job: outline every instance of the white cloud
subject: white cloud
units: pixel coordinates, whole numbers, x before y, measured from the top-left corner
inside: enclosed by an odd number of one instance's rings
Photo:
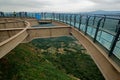
[[[87,1],[83,0],[85,1],[80,1],[76,3],[74,2],[75,3],[69,2],[65,2],[65,4],[63,3],[53,2],[55,3],[54,6],[46,6],[45,10],[46,8],[46,11],[53,11],[54,12],[55,11],[60,12],[58,11],[63,12],[75,12],[82,11],[87,8],[91,7],[95,5],[94,3],[86,0]]]
[[[42,11],[40,12],[45,11],[46,13],[46,11],[50,12],[48,11],[53,12],[54,10],[54,12],[58,11],[56,12],[80,12],[85,11],[100,10],[120,10],[120,0],[23,0],[25,1],[19,0],[0,0],[0,11],[35,11],[37,12]]]

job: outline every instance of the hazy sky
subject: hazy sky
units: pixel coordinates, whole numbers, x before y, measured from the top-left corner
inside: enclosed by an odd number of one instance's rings
[[[120,11],[120,0],[0,0],[0,11],[28,11],[43,12],[47,12],[45,11],[50,12],[48,11],[53,12],[84,12],[88,11],[103,10],[112,10],[116,11],[114,10]]]

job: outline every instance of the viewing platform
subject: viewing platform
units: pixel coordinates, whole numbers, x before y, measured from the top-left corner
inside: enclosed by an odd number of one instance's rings
[[[42,15],[42,19],[40,20],[35,19],[35,17],[29,18],[0,18],[0,59],[21,43],[26,43],[36,38],[48,38],[52,37],[69,36],[71,35],[77,39],[82,46],[84,46],[87,51],[93,59],[98,67],[105,78],[107,80],[119,80],[120,78],[120,52],[119,54],[120,48],[120,43],[119,39],[120,33],[120,19],[103,17],[97,16],[86,16],[75,14],[57,14],[47,13],[49,14],[44,14]],[[114,25],[114,29],[113,27]]]

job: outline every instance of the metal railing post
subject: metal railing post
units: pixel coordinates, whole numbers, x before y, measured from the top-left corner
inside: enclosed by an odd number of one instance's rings
[[[106,19],[106,16],[105,16],[103,21],[102,28],[104,27]]]
[[[67,15],[65,15],[65,21],[66,19],[65,23],[67,24]]]
[[[58,13],[56,13],[56,19],[58,22]]]
[[[66,16],[66,24],[68,24],[68,13]]]
[[[48,13],[44,13],[45,18],[46,20],[46,14]]]
[[[62,14],[60,14],[60,23],[62,19]]]
[[[54,16],[52,12],[50,15],[51,15],[52,20],[54,20]]]
[[[62,12],[60,16],[60,20],[62,23]]]
[[[61,13],[60,15],[60,23],[61,21]]]
[[[68,23],[70,26],[70,15],[69,13],[68,19]]]
[[[103,16],[98,22],[95,34],[93,41],[94,42],[96,42],[97,35],[99,30],[100,24],[103,18]]]
[[[70,26],[71,26],[72,14],[70,16]]]
[[[91,16],[87,16],[85,28],[85,36],[87,33],[87,31],[89,20]]]
[[[82,15],[80,15],[79,20],[79,32],[80,30],[81,23],[82,17]]]
[[[60,13],[59,15],[59,23],[60,21]]]
[[[57,21],[59,21],[59,14],[57,12]]]
[[[95,24],[96,16],[94,16],[93,22],[92,26],[93,25]]]
[[[55,21],[56,19],[56,12],[55,14]]]
[[[63,14],[63,23],[65,20],[65,14]]]
[[[64,22],[64,14],[62,14],[62,22]]]
[[[119,28],[114,39],[109,52],[109,55],[110,57],[113,53],[114,47],[115,49],[116,44],[120,37],[120,19],[118,23]]]
[[[53,20],[55,20],[55,17],[53,12]]]
[[[76,15],[74,13],[74,28],[76,24]]]

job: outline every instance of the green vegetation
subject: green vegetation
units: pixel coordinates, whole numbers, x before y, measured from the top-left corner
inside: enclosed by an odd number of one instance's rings
[[[7,55],[0,60],[0,80],[77,80],[73,77],[79,78],[82,80],[105,80],[97,67],[94,62],[89,55],[82,51],[83,49],[83,47],[77,43],[77,41],[72,37],[60,37],[58,38],[54,38],[40,39],[36,39],[34,40],[29,43],[21,44],[18,46]]]

